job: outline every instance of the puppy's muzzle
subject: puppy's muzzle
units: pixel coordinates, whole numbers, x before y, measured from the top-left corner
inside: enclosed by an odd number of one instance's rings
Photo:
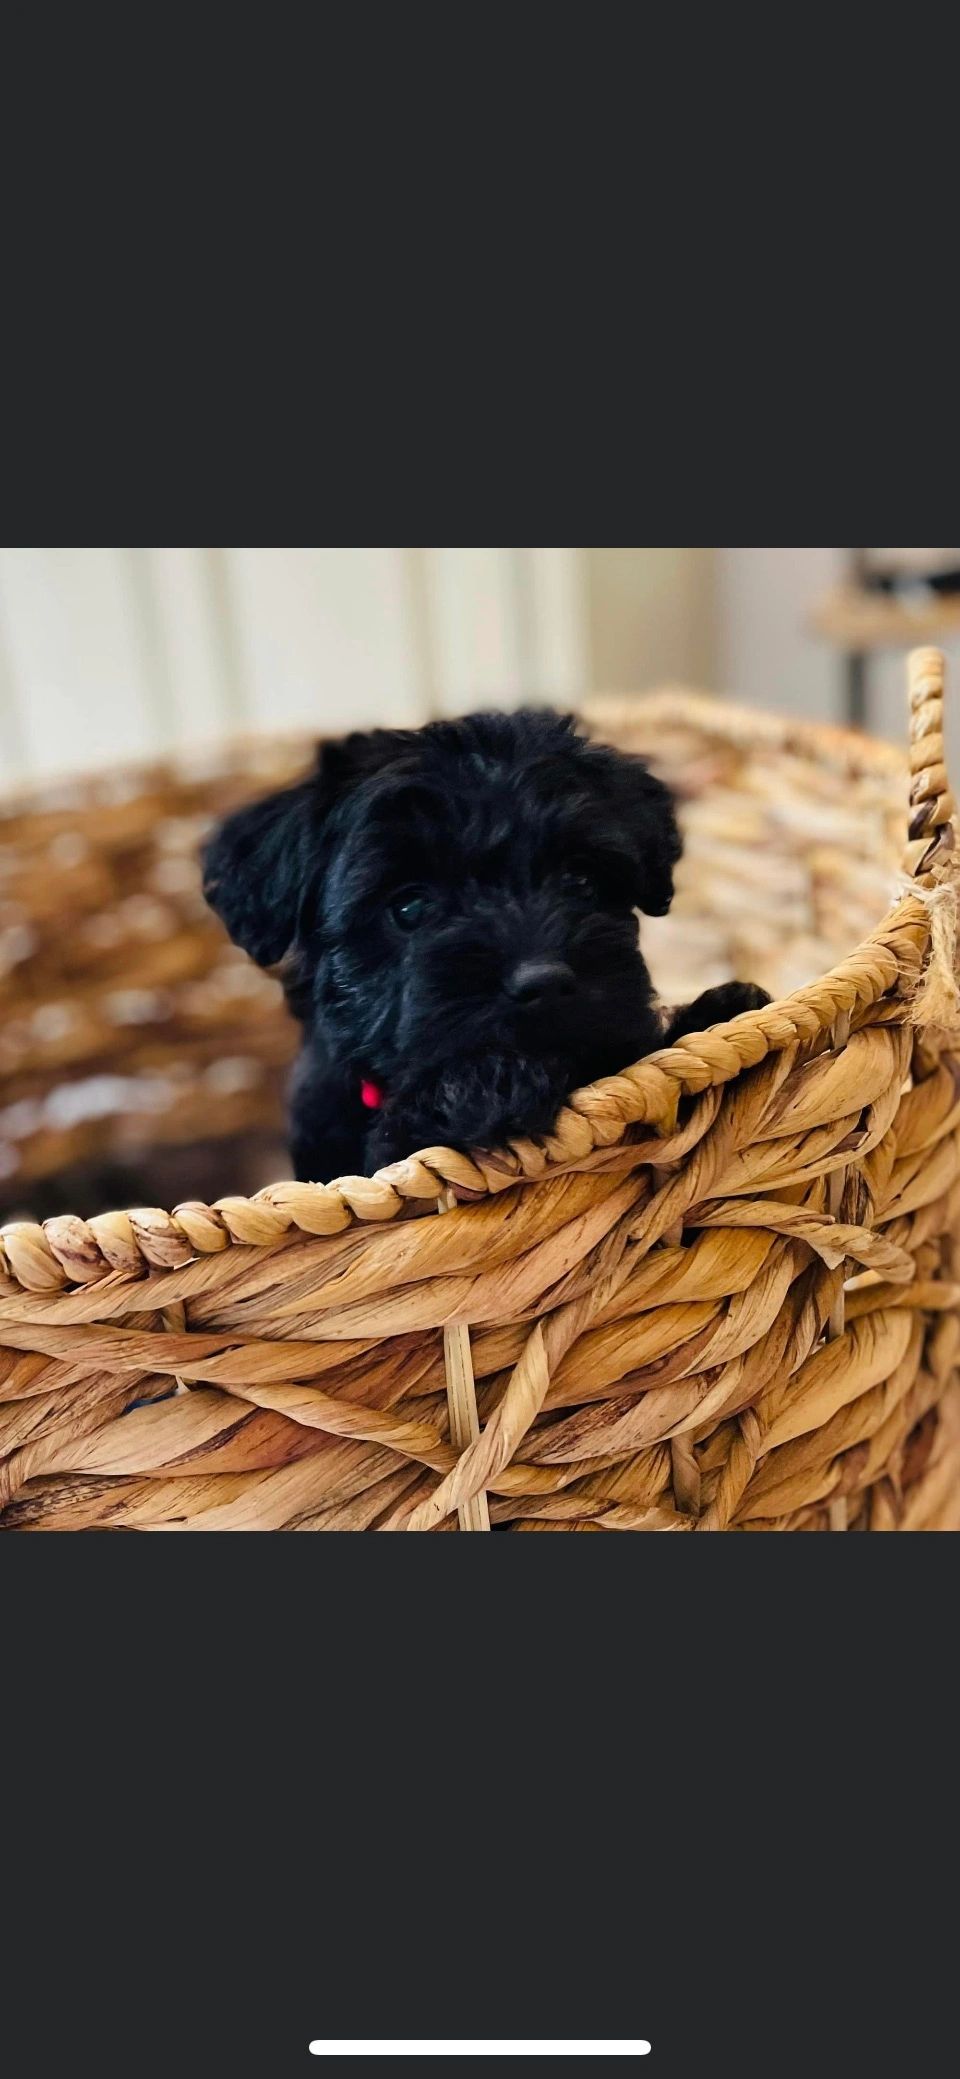
[[[551,1005],[569,997],[575,992],[576,980],[572,969],[567,963],[557,960],[540,959],[520,962],[507,976],[504,983],[505,993],[518,1005],[528,1008],[539,1008]]]

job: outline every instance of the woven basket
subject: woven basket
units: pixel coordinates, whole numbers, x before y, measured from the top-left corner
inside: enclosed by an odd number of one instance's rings
[[[957,1214],[960,1209],[960,1041],[957,1036],[955,832],[942,750],[942,658],[925,650],[910,659],[912,760],[847,733],[768,720],[682,693],[592,706],[598,732],[647,753],[679,792],[687,849],[672,917],[643,939],[667,1001],[738,973],[775,990],[771,1006],[683,1041],[572,1097],[548,1139],[492,1152],[423,1151],[369,1179],[272,1186],[252,1197],[6,1225],[0,1234],[0,1526],[27,1529],[915,1529],[960,1527]],[[292,1047],[277,988],[231,952],[197,895],[196,845],[205,817],[301,768],[304,745],[247,747],[215,769],[151,773],[13,806],[0,832],[0,954],[5,954],[0,1155],[18,1191],[92,1149],[221,1132],[277,1119],[279,1075]],[[908,786],[912,818],[899,886]]]

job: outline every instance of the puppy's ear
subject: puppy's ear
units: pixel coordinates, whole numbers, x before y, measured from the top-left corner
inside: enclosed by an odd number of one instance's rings
[[[224,923],[233,941],[265,968],[281,960],[296,938],[300,910],[307,886],[320,802],[316,777],[233,812],[214,832],[202,854],[203,893],[207,901]]]
[[[600,781],[610,814],[626,841],[635,864],[635,906],[648,916],[666,915],[673,899],[673,871],[682,853],[682,844],[672,795],[666,785],[649,771],[643,758],[590,744],[587,755],[595,775]]]
[[[667,786],[648,770],[640,758],[631,757],[621,760],[626,769],[621,778],[638,856],[638,906],[645,915],[664,916],[670,909],[674,891],[673,873],[683,851],[673,798]]]
[[[325,831],[329,815],[352,789],[388,765],[394,766],[416,746],[413,732],[379,730],[353,734],[320,746],[315,774],[303,782],[234,812],[214,832],[202,855],[203,889],[206,900],[223,921],[232,939],[262,967],[274,966],[293,945],[301,929],[309,929],[311,911],[323,865]]]

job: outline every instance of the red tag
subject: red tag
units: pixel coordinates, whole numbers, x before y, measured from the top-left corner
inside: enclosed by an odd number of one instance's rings
[[[372,1080],[364,1079],[361,1083],[360,1091],[361,1101],[366,1108],[374,1110],[382,1107],[384,1099],[384,1094],[380,1086]]]

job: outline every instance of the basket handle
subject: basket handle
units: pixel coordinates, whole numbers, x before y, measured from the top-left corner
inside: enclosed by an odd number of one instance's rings
[[[946,771],[943,726],[945,658],[938,648],[922,647],[911,652],[907,661],[910,709],[910,818],[903,864],[905,874],[926,887],[935,884],[947,855],[955,848],[953,821],[956,805]]]

